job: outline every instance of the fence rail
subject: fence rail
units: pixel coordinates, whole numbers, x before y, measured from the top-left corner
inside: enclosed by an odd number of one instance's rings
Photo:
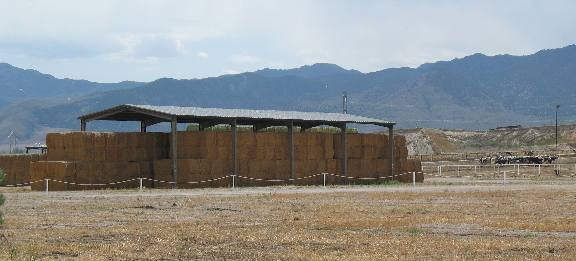
[[[446,175],[448,173],[454,173],[458,176],[462,176],[462,173],[472,172],[473,175],[478,176],[484,176],[488,174],[497,175],[501,174],[504,171],[516,175],[540,177],[547,174],[551,174],[555,176],[576,176],[576,164],[505,164],[481,165],[445,164],[447,165],[426,166],[422,166],[422,171],[425,173],[436,173],[435,176],[441,177]]]
[[[433,178],[475,178],[501,180],[505,183],[509,180],[517,178],[540,178],[545,176],[552,177],[576,177],[576,164],[513,164],[491,165],[461,165],[449,165],[423,166],[422,171],[412,172],[406,172],[393,175],[373,177],[361,177],[345,176],[333,173],[319,173],[303,177],[284,179],[266,179],[250,177],[238,175],[227,175],[217,178],[198,181],[194,181],[178,182],[178,184],[200,184],[214,182],[228,179],[230,183],[229,187],[235,190],[239,179],[269,183],[273,185],[291,184],[295,181],[310,179],[322,176],[322,186],[328,186],[327,177],[335,177],[347,181],[388,180],[403,176],[412,176],[412,185],[416,187],[416,178],[417,174],[421,174],[426,177]],[[83,183],[71,182],[47,178],[24,183],[2,185],[1,187],[20,187],[29,186],[36,183],[44,182],[45,193],[49,191],[51,182],[67,184],[84,187],[101,187],[110,186],[132,182],[138,182],[137,188],[141,192],[144,188],[144,181],[169,184],[176,184],[176,182],[140,177],[107,183]],[[546,175],[545,170],[553,170],[552,175]],[[343,185],[340,181],[331,185]]]
[[[256,178],[238,175],[228,175],[216,178],[198,181],[194,181],[178,182],[139,177],[120,181],[105,183],[83,183],[71,182],[54,179],[46,178],[24,183],[2,185],[1,187],[20,187],[29,186],[35,183],[44,182],[45,191],[49,192],[50,182],[53,182],[72,185],[90,187],[98,187],[111,186],[125,183],[138,181],[139,186],[138,187],[141,192],[144,188],[143,181],[150,181],[158,183],[173,184],[200,184],[218,181],[226,179],[230,179],[230,186],[234,189],[237,185],[237,179],[242,179],[261,182],[269,182],[275,184],[290,184],[295,181],[308,179],[321,176],[323,177],[322,185],[327,186],[327,176],[338,177],[347,180],[382,180],[391,179],[402,176],[412,175],[412,181],[415,186],[416,182],[416,173],[423,174],[422,172],[406,172],[404,173],[386,176],[372,177],[357,177],[347,176],[331,173],[319,173],[303,177],[284,179],[266,179]],[[338,182],[333,185],[340,185]]]

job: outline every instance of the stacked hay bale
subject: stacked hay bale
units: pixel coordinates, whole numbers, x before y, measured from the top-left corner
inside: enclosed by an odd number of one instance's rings
[[[27,183],[30,181],[30,162],[35,162],[41,160],[45,160],[46,156],[45,154],[23,154],[21,155],[0,155],[0,169],[4,170],[5,176],[4,180],[0,184],[1,185],[11,185]]]
[[[169,149],[168,142],[168,135],[164,133],[109,133],[87,132],[73,132],[69,133],[51,133],[47,135],[46,142],[49,149],[46,161],[40,161],[30,164],[32,171],[32,180],[43,179],[47,178],[53,180],[84,184],[104,184],[128,180],[140,177],[145,178],[153,178],[153,162],[157,159],[167,158]],[[51,190],[64,190],[102,188],[133,188],[138,185],[138,181],[134,181],[104,186],[90,186],[72,185],[59,182],[51,181],[49,186]],[[44,190],[44,183],[33,184],[32,189],[39,190]],[[143,183],[148,187],[154,185],[148,182]]]
[[[32,180],[48,178],[61,181],[85,184],[102,184],[141,177],[165,182],[144,182],[145,187],[169,188],[173,185],[166,182],[172,181],[170,153],[171,142],[167,133],[112,133],[74,132],[72,133],[52,133],[47,135],[47,143],[49,150],[46,161],[40,161],[30,164],[32,170]],[[178,165],[178,188],[218,186],[229,186],[230,179],[208,182],[203,182],[232,174],[232,132],[179,132],[177,141]],[[276,180],[288,180],[290,176],[290,158],[289,137],[286,133],[260,132],[239,132],[237,138],[238,175],[255,179]],[[388,165],[390,158],[394,156],[396,173],[420,170],[420,163],[416,161],[407,161],[406,139],[402,136],[395,136],[395,155],[388,155],[388,136],[379,134],[348,134],[348,176],[353,177],[384,177],[390,175]],[[294,133],[295,179],[294,184],[323,184],[323,175],[307,178],[312,175],[323,173],[341,174],[341,134],[315,133]],[[110,187],[114,188],[137,187],[138,181],[108,186],[82,186],[51,182],[50,190],[66,190]],[[267,182],[236,178],[237,186],[285,184],[285,182]],[[340,178],[327,175],[327,183],[332,184],[342,182]],[[44,190],[44,183],[34,184],[33,189]],[[397,179],[404,181],[411,181],[411,175],[408,180],[403,177]]]
[[[347,138],[348,162],[348,176],[360,178],[365,177],[374,178],[391,176],[389,165],[390,158],[388,146],[388,136],[381,134],[348,134]],[[408,172],[407,166],[417,168],[412,162],[410,166],[406,164],[408,153],[406,145],[406,140],[404,136],[394,135],[394,162],[395,167],[394,171],[396,174]],[[340,160],[342,156],[342,147],[340,134],[335,134],[334,137],[335,158]],[[340,174],[340,164],[338,164],[338,171]],[[402,181],[400,178],[393,178]]]

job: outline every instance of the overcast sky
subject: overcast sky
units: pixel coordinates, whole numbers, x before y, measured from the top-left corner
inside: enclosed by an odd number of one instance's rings
[[[60,77],[107,82],[127,80],[148,81],[163,77],[184,78],[200,78],[224,74],[257,70],[263,68],[289,68],[320,62],[334,63],[346,68],[369,72],[392,67],[417,66],[423,63],[451,59],[476,53],[521,55],[576,43],[576,1],[532,1],[528,0],[486,1],[441,1],[381,1],[289,0],[283,1],[265,0],[261,1],[123,0],[100,0],[92,1],[70,0],[0,0],[0,61],[24,68],[31,68]]]

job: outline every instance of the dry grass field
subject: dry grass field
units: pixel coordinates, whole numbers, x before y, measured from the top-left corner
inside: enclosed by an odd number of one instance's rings
[[[2,189],[8,200],[5,207],[6,223],[0,231],[0,260],[26,260],[35,259],[134,260],[248,259],[373,260],[406,259],[411,260],[434,259],[576,259],[576,181],[567,181],[560,184],[540,184],[422,185],[416,188],[405,185],[357,186],[347,187],[280,187],[231,189],[157,190],[140,192],[127,190],[113,191],[33,192],[22,189]]]

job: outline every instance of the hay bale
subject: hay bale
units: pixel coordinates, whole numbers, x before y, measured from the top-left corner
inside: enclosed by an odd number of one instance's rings
[[[31,162],[30,165],[30,169],[31,181],[35,182],[36,183],[31,184],[31,189],[34,191],[40,191],[45,189],[45,185],[43,181],[40,180],[42,180],[46,178],[46,166],[47,166],[44,161],[39,161],[35,162]],[[35,181],[39,181],[41,182],[36,182]]]
[[[294,148],[294,154],[295,160],[299,160],[297,161],[303,160],[307,160],[308,158],[308,146],[300,145],[295,145]]]
[[[256,146],[256,133],[250,132],[239,132],[237,135],[237,144],[239,147],[242,146]]]
[[[294,137],[294,143],[295,147],[304,147],[308,146],[308,137],[307,133],[294,133],[293,139]]]
[[[275,169],[274,167],[275,173],[274,177],[275,179],[279,179],[288,180],[290,177],[290,161],[288,160],[275,160]]]
[[[306,152],[308,161],[309,160],[318,160],[323,159],[325,154],[324,151],[324,147],[321,145],[310,145],[308,146],[307,147],[307,152]]]

